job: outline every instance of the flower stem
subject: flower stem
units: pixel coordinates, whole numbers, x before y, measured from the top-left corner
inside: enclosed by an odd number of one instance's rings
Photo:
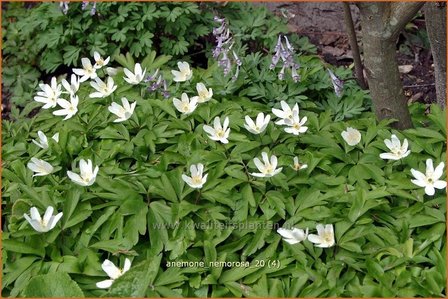
[[[51,175],[48,175],[49,180],[52,182],[54,186],[58,186],[60,183],[56,181],[55,176],[54,178],[53,174],[49,174]]]
[[[221,143],[222,147],[224,148],[226,159],[230,159],[230,155],[227,149],[223,143]]]
[[[201,196],[202,192],[201,188],[200,190],[199,188],[199,192],[198,192],[196,197],[195,204],[197,204]]]

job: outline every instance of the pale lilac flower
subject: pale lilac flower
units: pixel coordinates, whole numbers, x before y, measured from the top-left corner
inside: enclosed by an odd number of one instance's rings
[[[233,57],[230,57],[229,52],[232,48],[234,42],[227,24],[226,19],[215,16],[214,19],[216,22],[220,23],[219,27],[213,29],[213,34],[215,37],[216,45],[212,52],[213,57],[218,61],[218,65],[223,68],[224,75],[229,74],[232,68],[232,64],[236,64],[236,70],[233,76],[232,75],[232,80],[235,81],[239,75],[240,67],[242,63],[236,52],[232,50]]]
[[[294,61],[294,49],[291,45],[287,37],[288,36],[283,36],[286,46],[283,44],[281,35],[279,35],[276,46],[274,48],[275,53],[272,57],[271,63],[269,68],[274,70],[280,60],[283,62],[282,67],[278,75],[279,81],[284,79],[285,72],[287,69],[291,69],[291,75],[294,82],[298,82],[300,80],[300,76],[297,71],[299,69],[300,65]]]
[[[331,81],[333,85],[335,93],[337,97],[341,97],[342,95],[343,90],[344,86],[344,81],[340,80],[330,69],[327,69],[331,79]]]
[[[66,15],[68,13],[69,7],[69,1],[60,1],[60,8],[62,12],[62,13]]]

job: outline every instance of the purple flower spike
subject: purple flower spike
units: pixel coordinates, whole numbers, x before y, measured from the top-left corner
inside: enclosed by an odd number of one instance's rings
[[[236,51],[232,51],[235,61],[237,65],[237,66],[241,66],[242,64],[241,60],[239,58],[235,52]]]
[[[293,81],[296,83],[300,81],[300,76],[297,72],[297,69],[293,66],[291,69]]]
[[[96,9],[96,4],[97,6],[96,2],[94,2],[90,12],[90,15],[93,15],[91,16],[95,15],[97,10]]]
[[[66,15],[68,13],[69,5],[68,6],[69,2],[67,1],[61,1],[60,4],[60,8],[63,14]]]
[[[339,79],[330,69],[327,69],[331,79],[335,93],[337,97],[341,97],[342,95],[343,90],[344,86],[344,81]]]
[[[278,79],[281,80],[285,79],[284,78],[285,66],[284,64],[281,70],[278,75]]]
[[[284,36],[287,48],[290,52],[294,52],[294,48],[290,45],[288,38],[285,36]]]
[[[283,81],[285,74],[285,69],[291,69],[291,76],[294,82],[300,81],[300,76],[297,71],[300,65],[294,61],[294,47],[290,43],[287,37],[283,36],[285,41],[286,47],[282,41],[282,35],[279,35],[277,43],[274,48],[275,53],[272,57],[270,67],[271,70],[275,68],[281,59],[282,65],[281,71],[278,74],[278,79]]]

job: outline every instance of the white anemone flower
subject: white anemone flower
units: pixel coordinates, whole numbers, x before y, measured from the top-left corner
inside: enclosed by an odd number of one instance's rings
[[[117,89],[117,85],[114,85],[114,81],[112,77],[108,77],[107,79],[107,83],[103,82],[99,77],[95,78],[95,82],[90,82],[90,85],[97,91],[92,93],[88,96],[91,98],[102,98],[106,97],[110,95]]]
[[[124,68],[124,72],[127,77],[123,77],[124,80],[130,84],[135,85],[139,84],[143,79],[146,72],[146,67],[142,72],[142,69],[140,63],[136,63],[134,67],[134,73],[133,73],[129,70],[126,68]]]
[[[190,80],[192,76],[192,71],[190,68],[189,64],[186,62],[179,62],[177,63],[179,70],[180,71],[174,70],[171,71],[171,72],[174,77],[173,80],[176,82],[184,82]]]
[[[213,94],[213,91],[210,87],[207,91],[206,85],[205,87],[204,83],[197,83],[196,85],[196,89],[198,93],[198,101],[199,103],[203,103],[208,101],[212,98]]]
[[[271,177],[281,172],[282,168],[283,167],[281,167],[277,169],[277,163],[278,165],[277,156],[273,155],[269,158],[267,153],[266,152],[262,152],[262,158],[264,163],[261,162],[260,159],[256,158],[255,157],[254,162],[260,173],[251,173],[252,176],[259,177]]]
[[[74,74],[72,74],[71,77],[70,83],[65,79],[64,79],[61,81],[63,86],[66,91],[66,93],[71,94],[69,95],[74,96],[79,89],[80,85],[80,78],[78,77]]]
[[[423,173],[414,169],[411,169],[411,172],[415,179],[410,181],[420,187],[424,187],[426,195],[433,196],[435,193],[435,189],[445,189],[447,185],[446,181],[439,179],[443,176],[444,163],[442,162],[437,166],[434,171],[433,163],[432,159],[426,159],[426,174]]]
[[[62,93],[61,89],[61,85],[57,83],[56,77],[51,78],[51,85],[47,84],[39,84],[39,86],[42,91],[37,92],[37,96],[34,97],[34,100],[45,104],[42,108],[47,109],[56,107],[57,103],[57,102],[60,98],[60,96]]]
[[[410,150],[408,150],[408,142],[405,138],[402,145],[401,142],[395,134],[391,135],[391,140],[387,139],[384,140],[385,145],[390,149],[390,153],[381,153],[379,158],[393,160],[398,160],[406,157],[410,154]]]
[[[331,224],[324,225],[320,224],[319,223],[316,227],[318,234],[318,235],[313,234],[309,234],[308,236],[308,240],[313,243],[317,245],[314,246],[325,248],[331,247],[335,245],[334,232],[333,225]]]
[[[209,134],[208,137],[213,140],[218,141],[219,141],[224,144],[228,144],[228,139],[230,132],[229,123],[229,119],[227,116],[224,120],[223,125],[221,125],[219,117],[215,117],[214,122],[214,127],[213,127],[206,125],[203,126],[204,131]]]
[[[54,169],[52,165],[45,161],[34,157],[32,157],[30,162],[28,162],[27,167],[36,174],[32,175],[34,176],[43,176],[48,175],[52,173]]]
[[[48,149],[49,145],[47,136],[41,131],[39,131],[37,132],[38,136],[38,140],[32,140],[32,142],[42,149]],[[59,133],[57,133],[52,136],[52,139],[56,141],[57,143],[59,140]]]
[[[357,145],[361,140],[361,136],[360,132],[356,129],[351,127],[347,127],[346,130],[341,133],[341,135],[348,145],[353,146]]]
[[[73,71],[76,75],[81,76],[80,80],[78,81],[83,82],[84,82],[88,80],[89,79],[93,79],[97,78],[97,75],[96,70],[92,65],[89,59],[87,58],[83,58],[81,59],[82,67],[84,68],[74,68]]]
[[[46,210],[44,215],[42,219],[36,207],[32,207],[30,210],[30,217],[26,214],[23,215],[24,217],[37,232],[47,232],[52,229],[54,228],[57,223],[61,218],[63,215],[62,211],[56,215],[53,216],[53,213],[54,209],[52,206],[48,206]]]
[[[283,238],[283,240],[290,244],[296,244],[301,242],[307,239],[308,233],[308,228],[306,228],[306,231],[302,229],[292,228],[291,230],[283,228],[279,228],[277,231]]]
[[[284,120],[284,122],[288,127],[284,129],[286,133],[290,133],[295,135],[299,135],[301,133],[305,133],[308,129],[308,127],[303,125],[307,122],[307,118],[306,116],[301,119],[300,120],[299,114],[299,110],[297,109],[293,109],[293,114],[292,118],[288,118]]]
[[[203,186],[206,182],[208,174],[203,175],[204,165],[200,163],[196,164],[198,165],[191,165],[190,168],[191,177],[188,176],[184,174],[182,174],[182,178],[184,182],[185,182],[192,188],[199,189],[203,187]]]
[[[73,182],[82,186],[91,186],[95,181],[97,174],[99,170],[99,167],[97,166],[93,170],[93,165],[91,160],[89,158],[86,162],[84,159],[81,159],[79,165],[80,171],[80,175],[70,171],[67,171],[67,174],[69,177]]]
[[[182,93],[181,98],[181,100],[177,99],[178,98],[173,98],[173,103],[176,109],[180,112],[184,114],[189,114],[193,112],[197,107],[198,103],[198,97],[196,96],[189,98],[186,93]]]
[[[103,289],[108,288],[113,284],[114,280],[120,277],[121,276],[130,269],[131,265],[131,261],[127,258],[126,257],[123,269],[120,269],[113,264],[110,260],[106,259],[102,264],[102,268],[105,273],[111,278],[97,283],[96,282],[96,286]]]
[[[128,120],[132,115],[136,106],[137,102],[135,102],[131,104],[129,104],[129,102],[124,96],[121,100],[122,104],[122,106],[114,102],[108,107],[108,110],[112,113],[119,117],[113,121],[115,122],[122,122]]]
[[[108,64],[110,60],[110,56],[109,56],[105,59],[103,59],[99,53],[95,51],[94,54],[95,65],[94,66],[95,69],[99,69]]]
[[[260,112],[257,116],[255,123],[250,117],[246,115],[245,118],[246,124],[244,124],[244,127],[250,132],[254,134],[259,134],[263,132],[267,127],[270,121],[270,116],[268,113],[265,118],[264,113]]]
[[[54,115],[63,116],[67,116],[63,119],[66,120],[72,117],[78,112],[78,109],[79,99],[77,95],[75,96],[71,96],[70,101],[70,102],[64,99],[59,99],[58,101],[58,105],[62,107],[64,109],[57,110],[53,112]]]
[[[274,108],[272,108],[272,112],[278,117],[281,119],[276,122],[277,125],[286,125],[286,120],[292,120],[293,116],[293,111],[297,111],[297,115],[299,111],[299,108],[297,103],[293,106],[292,110],[291,108],[285,101],[281,101],[281,106],[282,110]]]
[[[106,74],[107,72],[108,76],[113,76],[117,75],[118,71],[118,69],[116,68],[111,67],[107,67],[106,70]]]
[[[293,158],[293,163],[294,161],[292,168],[297,171],[298,171],[302,169],[306,169],[308,166],[307,164],[303,164],[299,163],[299,159],[297,156]]]

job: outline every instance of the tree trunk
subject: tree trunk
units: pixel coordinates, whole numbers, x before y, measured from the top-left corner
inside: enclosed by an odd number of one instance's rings
[[[344,11],[344,16],[345,28],[348,34],[350,47],[352,51],[355,69],[355,73],[357,81],[361,88],[365,90],[368,88],[364,76],[363,67],[357,39],[354,25],[349,2],[342,2],[343,7]]]
[[[435,72],[435,79],[437,102],[442,108],[446,108],[446,65],[447,67],[446,54],[447,49],[446,44],[447,40],[446,31],[446,24],[447,20],[446,15],[446,2],[429,2],[425,4],[425,17],[427,30],[432,52]]]
[[[398,35],[403,28],[412,18],[424,3],[406,2],[397,3],[387,2],[358,2],[357,4],[360,9],[362,32],[364,60],[368,83],[372,98],[376,116],[381,120],[393,118],[399,120],[393,125],[397,128],[404,129],[412,127],[411,117],[407,105],[407,100],[403,92],[403,86],[400,77],[396,55],[396,42]]]

